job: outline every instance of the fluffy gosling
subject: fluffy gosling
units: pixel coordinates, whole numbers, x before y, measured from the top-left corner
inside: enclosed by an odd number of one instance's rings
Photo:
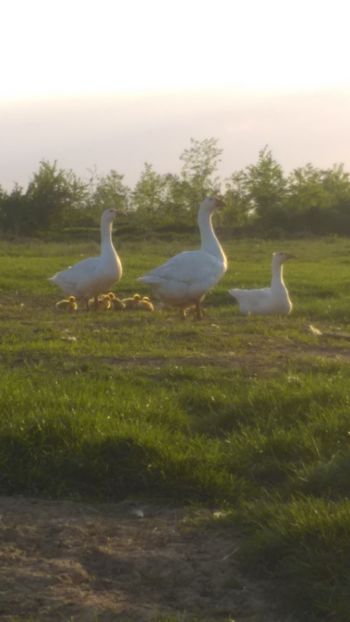
[[[122,299],[123,304],[124,304],[126,309],[136,309],[141,299],[141,296],[138,294],[134,294],[133,297],[130,297]]]
[[[137,309],[138,310],[143,310],[147,311],[152,312],[155,310],[154,306],[149,297],[144,297],[138,302]]]
[[[108,295],[106,294],[102,294],[104,295],[101,295],[97,298],[90,298],[87,303],[89,311],[90,310],[108,310],[112,308],[112,303]]]
[[[58,301],[55,306],[57,310],[70,312],[74,312],[78,310],[78,305],[75,297],[73,296],[69,296],[69,298]]]
[[[113,292],[109,292],[107,295],[109,298],[111,302],[111,308],[114,310],[123,310],[125,309],[125,305],[121,299]]]

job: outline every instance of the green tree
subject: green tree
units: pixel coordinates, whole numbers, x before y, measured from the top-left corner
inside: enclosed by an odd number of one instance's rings
[[[13,234],[17,236],[25,232],[26,228],[27,202],[25,194],[23,192],[23,188],[17,184],[15,184],[11,192],[7,193],[1,189],[0,196],[0,216],[1,228],[3,232]]]
[[[149,223],[155,223],[164,212],[167,201],[168,184],[166,176],[156,173],[151,163],[145,162],[143,170],[131,194],[131,206],[143,220],[145,217]]]
[[[46,161],[41,161],[38,172],[34,174],[32,179],[29,184],[26,194],[26,233],[32,233],[41,230],[45,230],[54,226],[61,226],[67,219],[69,222],[69,211],[81,208],[86,196],[86,186],[71,170],[67,171],[58,168],[56,161],[52,164]]]
[[[99,213],[106,209],[116,209],[120,212],[126,213],[128,206],[128,201],[130,190],[128,186],[123,183],[124,175],[120,174],[116,170],[111,170],[108,174],[102,177],[98,176],[96,180],[94,189],[91,196],[91,201],[95,208]]]
[[[323,170],[316,168],[309,163],[304,167],[295,169],[288,178],[288,197],[286,203],[286,226],[291,231],[303,231],[315,233],[350,233],[350,178],[349,173],[345,172],[343,165],[336,165],[329,169]]]
[[[286,192],[286,180],[282,168],[277,161],[273,158],[271,150],[266,145],[259,153],[258,163],[248,166],[245,173],[242,178],[242,187],[245,188],[251,211],[255,216],[261,227],[267,229],[283,225],[283,209]]]
[[[273,228],[283,226],[284,218],[283,210],[286,194],[286,180],[281,166],[274,159],[271,151],[267,146],[260,151],[257,163],[232,174],[226,183],[225,201],[226,205],[224,216],[226,224],[233,225],[249,225],[259,229],[269,231]]]
[[[188,213],[189,211],[186,197],[187,187],[187,183],[182,180],[179,175],[171,174],[169,173],[164,176],[165,194],[163,211],[166,222],[171,226],[177,229],[182,229],[192,225],[194,223],[189,223]]]
[[[246,175],[245,171],[239,171],[234,173],[226,180],[224,198],[225,206],[222,217],[223,224],[231,228],[243,227],[253,223],[256,217],[255,212],[255,206],[247,189],[246,184]]]
[[[333,224],[333,230],[337,233],[350,233],[350,174],[344,170],[344,164],[338,164],[323,172],[322,181],[324,189],[332,196],[330,211],[330,218]]]
[[[218,140],[214,138],[210,138],[202,140],[198,140],[191,138],[189,148],[184,150],[179,159],[183,164],[180,172],[179,183],[177,190],[180,198],[185,209],[196,214],[199,203],[208,195],[215,194],[220,191],[220,180],[217,174],[218,165],[222,151],[218,146]]]

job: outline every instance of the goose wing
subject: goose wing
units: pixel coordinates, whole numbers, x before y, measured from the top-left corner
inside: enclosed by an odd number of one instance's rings
[[[267,311],[271,304],[271,288],[262,288],[260,289],[230,289],[229,294],[237,300],[243,313],[262,313]]]
[[[49,278],[50,281],[60,286],[66,293],[79,294],[81,289],[83,290],[86,284],[86,281],[93,281],[99,269],[100,265],[100,257],[93,257],[89,258],[86,258],[62,271],[57,272],[54,276]]]
[[[185,251],[180,253],[138,279],[142,282],[149,284],[158,284],[165,281],[171,281],[188,285],[196,283],[200,281],[208,282],[210,287],[213,281],[220,276],[220,262],[213,256],[202,251]]]

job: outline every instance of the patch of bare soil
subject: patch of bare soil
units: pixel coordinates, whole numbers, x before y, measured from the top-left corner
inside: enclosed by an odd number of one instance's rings
[[[240,348],[235,351],[228,351],[219,355],[186,356],[160,357],[141,356],[133,357],[100,357],[99,361],[107,364],[129,368],[146,365],[156,368],[160,368],[168,366],[183,365],[196,367],[205,366],[238,369],[246,368],[251,371],[267,372],[272,363],[272,372],[277,364],[278,370],[290,361],[291,357],[296,362],[311,356],[345,363],[350,363],[350,347],[339,347],[325,343],[319,345],[299,344],[278,345],[265,343],[261,349],[252,343],[247,343],[244,349]]]
[[[12,620],[95,622],[128,621],[148,622],[171,616],[183,622],[195,618],[199,621],[218,620],[241,622],[273,622],[277,620],[272,605],[267,604],[264,597],[264,586],[247,582],[240,574],[236,558],[239,543],[227,528],[189,526],[185,510],[124,502],[117,504],[92,505],[67,501],[50,501],[17,497],[0,497],[0,620],[8,622]]]

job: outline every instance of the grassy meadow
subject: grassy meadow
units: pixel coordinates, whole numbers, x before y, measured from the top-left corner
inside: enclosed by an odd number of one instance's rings
[[[54,303],[63,296],[46,278],[83,257],[98,253],[97,243],[0,242],[0,409],[0,493],[96,500],[117,500],[138,496],[184,504],[200,504],[213,509],[212,525],[240,533],[240,558],[247,575],[271,579],[272,592],[284,611],[293,614],[296,620],[349,622],[350,576],[350,280],[350,239],[333,238],[274,241],[250,240],[223,240],[230,266],[222,282],[205,298],[205,318],[200,323],[190,316],[183,322],[175,310],[158,310],[154,313],[78,311],[75,315],[56,312]],[[227,291],[231,287],[251,287],[268,285],[272,250],[292,251],[297,257],[285,265],[285,277],[295,309],[290,317],[243,318]],[[125,272],[116,290],[121,296],[149,292],[136,278],[171,255],[198,245],[198,238],[126,240],[114,236]],[[310,324],[324,332],[321,336],[311,333]]]

